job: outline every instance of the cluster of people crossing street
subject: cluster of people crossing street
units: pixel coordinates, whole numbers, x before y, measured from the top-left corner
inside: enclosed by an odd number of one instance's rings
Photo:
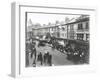
[[[27,44],[28,47],[27,47],[27,51],[26,52],[27,55],[26,56],[28,56],[27,58],[29,59],[26,59],[26,65],[28,65],[28,66],[33,66],[33,67],[36,67],[36,66],[52,66],[52,54],[51,55],[49,51],[44,51],[44,52],[42,52],[37,50],[38,44],[40,44],[36,41],[36,42],[34,42],[33,41],[31,42],[31,40],[30,40],[30,44]],[[28,45],[29,45],[29,46]]]
[[[37,57],[37,61],[40,62],[41,67],[43,65],[47,66],[45,65],[49,66],[52,66],[52,55],[48,53],[50,52],[45,52],[44,55],[40,52]]]

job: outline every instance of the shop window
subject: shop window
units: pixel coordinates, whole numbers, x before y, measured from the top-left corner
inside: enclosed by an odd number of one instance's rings
[[[89,40],[89,34],[86,34],[86,40]]]
[[[83,40],[84,36],[84,34],[77,34],[77,39],[79,40]]]
[[[86,29],[89,29],[89,22],[86,22]]]

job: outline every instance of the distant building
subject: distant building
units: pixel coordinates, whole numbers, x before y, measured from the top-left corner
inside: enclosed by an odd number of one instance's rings
[[[59,24],[53,25],[51,24],[39,27],[34,27],[32,28],[32,32],[34,36],[41,35],[47,35],[45,34],[50,33],[50,35],[55,37],[58,38],[67,39],[71,40],[69,39],[74,40],[81,40],[88,41],[89,39],[89,17],[87,16],[82,16],[80,17],[75,19],[74,17],[71,21],[67,22],[69,23]]]

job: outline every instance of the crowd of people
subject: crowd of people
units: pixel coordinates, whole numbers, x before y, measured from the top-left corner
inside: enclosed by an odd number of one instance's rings
[[[66,54],[67,55],[67,59],[73,61],[74,63],[78,63],[78,62],[83,64],[84,63],[89,63],[89,45],[86,45],[73,42],[75,43],[69,43],[66,45],[65,46],[61,45],[56,41],[54,42],[53,43],[52,48],[55,49],[56,49],[62,53]],[[74,49],[73,47],[74,45]]]
[[[39,43],[37,45],[38,48],[42,46],[46,46],[44,45],[47,44],[47,43],[51,45],[53,46],[51,46],[52,50],[56,49],[62,53],[66,54],[68,60],[70,60],[76,63],[76,62],[80,62],[81,61],[83,63],[88,63],[89,61],[89,46],[82,46],[81,44],[81,46],[75,43],[75,47],[73,49],[72,47],[74,46],[71,46],[71,43],[69,43],[65,46],[60,45],[56,40],[51,40],[49,43],[44,41],[38,41]],[[28,56],[29,56],[29,52],[30,54],[30,58],[33,59],[33,64],[32,62],[33,66],[37,66],[37,62],[38,64],[39,62],[42,67],[44,65],[47,66],[45,65],[52,66],[52,54],[51,53],[47,51],[45,52],[46,51],[42,52],[40,50],[40,52],[36,50],[36,44],[31,38],[29,42],[29,43],[26,44],[26,50],[27,48],[26,52],[26,56]],[[28,57],[26,59],[26,65],[29,65],[29,61]]]
[[[40,61],[40,64],[43,65],[44,64],[45,65],[52,66],[52,56],[49,52],[45,52],[44,56],[41,52],[38,54],[37,61]]]
[[[30,57],[33,61],[32,62],[33,67],[37,67],[35,66],[39,65],[43,66],[44,65],[47,66],[45,65],[49,66],[52,66],[52,55],[47,51],[44,52],[44,53],[40,51],[39,53],[36,48],[36,43],[32,40],[30,40],[29,43],[26,44],[26,65],[28,66],[31,64],[29,63]],[[37,43],[37,45],[38,45],[38,44]],[[30,55],[30,56],[29,57],[29,55]],[[41,64],[38,64],[39,63]]]

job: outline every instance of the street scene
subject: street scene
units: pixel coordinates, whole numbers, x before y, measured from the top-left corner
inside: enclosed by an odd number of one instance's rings
[[[25,19],[26,25],[25,23],[26,31],[26,35],[25,42],[26,42],[25,49],[26,47],[25,56],[25,61],[26,67],[37,67],[54,66],[61,66],[74,65],[78,65],[89,64],[89,41],[90,37],[89,28],[89,15],[71,15],[55,14],[41,13],[27,12],[25,13],[26,17]]]

